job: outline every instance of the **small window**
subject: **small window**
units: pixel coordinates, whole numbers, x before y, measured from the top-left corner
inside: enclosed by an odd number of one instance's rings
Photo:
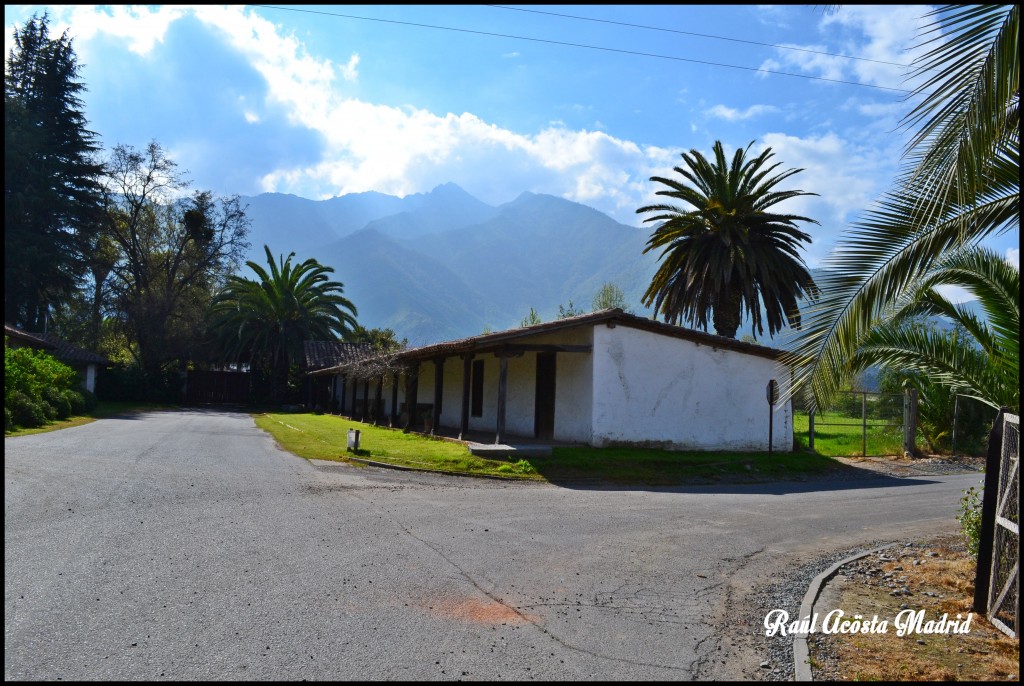
[[[472,364],[471,408],[471,416],[476,417],[482,417],[483,412],[483,388],[484,360],[474,360]]]

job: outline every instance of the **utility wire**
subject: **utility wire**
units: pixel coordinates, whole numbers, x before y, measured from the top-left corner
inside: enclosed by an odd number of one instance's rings
[[[250,5],[258,8],[271,9],[312,14],[425,28],[520,40],[640,56],[750,71],[761,73],[822,81],[908,94],[913,92],[906,89],[896,88],[829,78],[707,61],[673,56],[584,44],[475,30],[353,15],[315,10],[263,5]]]
[[[765,43],[761,42],[667,28],[643,25],[617,21],[594,18],[523,8],[495,5],[485,5],[492,8],[546,15],[585,21],[595,22],[665,32],[728,41],[786,50],[792,50],[833,57],[870,62],[880,64],[909,68],[913,65],[905,64],[841,54],[832,53],[793,46]]]

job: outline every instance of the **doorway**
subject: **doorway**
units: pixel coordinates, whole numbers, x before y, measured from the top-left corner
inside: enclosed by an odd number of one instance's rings
[[[535,438],[549,439],[553,438],[554,428],[555,400],[556,365],[556,353],[550,352],[546,353],[538,353],[536,369],[535,428],[534,434]]]

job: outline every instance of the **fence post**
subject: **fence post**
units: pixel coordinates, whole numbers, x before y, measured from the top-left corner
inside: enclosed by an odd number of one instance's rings
[[[867,392],[862,392],[862,452],[863,456],[867,457],[866,443],[867,431],[866,408],[866,398]]]
[[[903,450],[905,456],[913,457],[916,453],[917,395],[917,390],[905,384],[904,389],[904,431]]]
[[[959,394],[955,394],[954,405],[954,414],[952,432],[952,457],[956,457],[957,439],[957,425],[959,405]]]
[[[809,448],[812,452],[814,451],[815,431],[815,427],[814,418],[815,412],[812,410],[809,414]]]
[[[976,572],[974,598],[974,611],[986,616],[994,544],[996,509],[998,498],[998,487],[1001,464],[1003,435],[1004,414],[1008,411],[1008,407],[1001,407],[996,417],[989,438],[986,460]]]

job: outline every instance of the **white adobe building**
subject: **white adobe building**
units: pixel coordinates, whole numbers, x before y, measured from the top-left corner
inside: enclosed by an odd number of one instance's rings
[[[680,450],[767,451],[771,416],[774,451],[787,452],[793,449],[792,407],[789,402],[769,407],[765,388],[774,379],[781,395],[790,384],[789,370],[779,364],[779,350],[666,324],[611,309],[551,322],[405,350],[377,366],[350,361],[310,373],[339,413],[390,420],[393,426],[460,435],[490,433],[495,443],[512,442],[516,436],[601,446],[632,446]],[[416,397],[416,410],[410,427],[406,397]]]

